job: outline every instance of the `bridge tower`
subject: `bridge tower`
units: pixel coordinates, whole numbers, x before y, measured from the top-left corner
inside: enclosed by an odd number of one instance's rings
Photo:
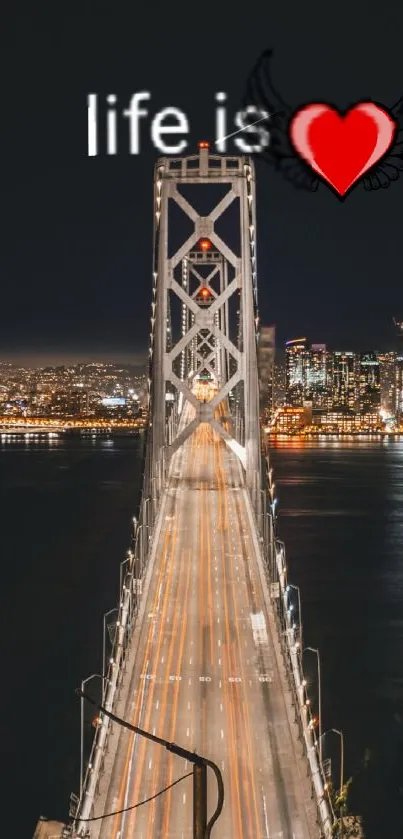
[[[254,165],[250,158],[242,156],[233,157],[212,154],[207,143],[200,143],[197,155],[177,158],[162,158],[157,161],[154,180],[154,249],[150,389],[149,405],[152,446],[151,480],[158,480],[161,461],[167,464],[171,455],[202,422],[209,422],[240,458],[255,510],[259,508],[261,459],[259,420],[259,387],[257,361],[258,324],[256,258],[255,185]],[[214,382],[217,391],[208,403],[198,400],[193,390],[195,380],[202,372]],[[184,427],[179,421],[186,401],[194,407],[193,419]],[[220,403],[225,404],[226,428],[220,423],[215,412]]]

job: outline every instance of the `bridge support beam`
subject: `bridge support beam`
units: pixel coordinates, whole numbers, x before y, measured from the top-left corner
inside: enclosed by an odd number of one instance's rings
[[[150,421],[152,432],[152,474],[155,478],[162,448],[166,447],[168,460],[202,421],[210,423],[229,444],[238,444],[234,448],[240,458],[255,514],[260,514],[260,463],[259,386],[257,360],[258,329],[255,226],[255,187],[253,162],[247,157],[229,157],[213,154],[203,143],[197,155],[178,159],[162,158],[156,164],[154,183],[154,256],[152,338],[151,343],[152,373],[150,377]],[[187,216],[194,230],[172,254],[171,241],[174,203]],[[203,370],[216,385],[216,393],[210,404],[197,404],[193,386]],[[217,197],[209,214],[201,215],[198,210],[194,190],[201,192],[217,189]],[[188,428],[180,427],[174,416],[187,401],[194,405],[196,413]],[[234,421],[227,426],[234,429],[234,437],[218,424],[216,410],[221,405],[225,406],[225,415],[232,414]],[[174,342],[175,321],[169,305],[175,296],[181,312],[180,334]],[[220,226],[222,215],[231,210],[231,225]],[[223,239],[223,229],[229,232]]]

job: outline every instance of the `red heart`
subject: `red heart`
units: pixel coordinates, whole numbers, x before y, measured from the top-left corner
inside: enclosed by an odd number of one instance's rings
[[[384,156],[393,143],[397,127],[395,122],[385,110],[371,102],[362,102],[351,109],[344,115],[340,115],[335,109],[324,103],[312,104],[300,109],[294,116],[291,122],[289,132],[292,143],[297,153],[309,164],[311,168],[327,181],[340,196],[344,196],[355,182]]]

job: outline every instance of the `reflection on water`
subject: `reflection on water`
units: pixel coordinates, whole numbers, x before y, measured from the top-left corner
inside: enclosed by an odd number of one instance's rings
[[[16,788],[20,790],[21,806],[18,811],[5,807],[2,818],[1,836],[32,837],[39,814],[62,820],[67,819],[70,792],[78,793],[80,742],[79,703],[74,691],[82,679],[102,669],[102,615],[116,604],[120,565],[130,544],[131,524],[141,479],[140,438],[117,436],[113,441],[77,435],[56,438],[45,435],[3,435],[0,442],[1,568],[2,673],[3,677],[0,713],[4,722],[1,738],[3,763],[8,767],[1,782],[4,801],[15,801]],[[85,728],[85,742],[93,731],[90,720]]]
[[[343,440],[278,443],[271,449],[278,499],[279,531],[286,543],[291,581],[300,586],[302,599],[304,644],[320,647],[322,671],[322,731],[332,728],[342,729],[345,737],[347,777],[354,775],[351,801],[356,810],[365,813],[368,839],[401,839],[403,834],[403,442],[388,440]],[[332,758],[336,772],[339,761],[337,737],[326,736],[325,741],[328,756]],[[317,675],[313,664],[306,655],[306,668],[314,703],[317,697]]]

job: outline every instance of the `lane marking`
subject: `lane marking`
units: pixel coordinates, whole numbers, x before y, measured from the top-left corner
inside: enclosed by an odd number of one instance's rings
[[[263,805],[264,815],[265,825],[266,835],[266,839],[270,839],[270,835],[269,830],[267,812],[266,803],[266,799],[264,794],[262,791]]]

